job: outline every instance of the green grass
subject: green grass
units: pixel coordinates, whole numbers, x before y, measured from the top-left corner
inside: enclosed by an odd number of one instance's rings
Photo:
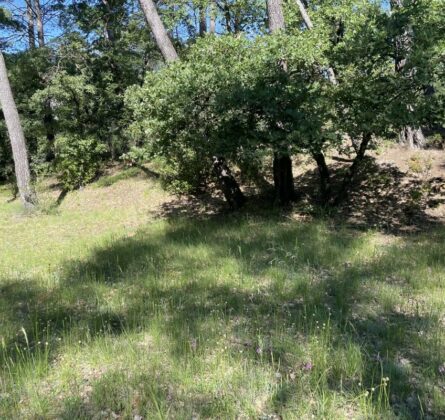
[[[119,172],[112,175],[102,177],[96,182],[96,186],[100,188],[103,187],[108,187],[120,181],[135,177],[141,174],[142,170],[136,167],[132,167],[124,170],[119,171]]]
[[[22,215],[18,203],[6,203],[7,193],[0,190],[0,418],[90,419],[111,418],[255,418],[441,418],[445,417],[445,378],[440,369],[445,360],[444,332],[445,296],[445,229],[402,237],[390,236],[375,231],[361,232],[323,220],[299,222],[278,214],[258,215],[244,213],[196,219],[156,217],[149,204],[167,199],[153,181],[125,179],[103,189],[96,186],[69,195],[56,214]]]

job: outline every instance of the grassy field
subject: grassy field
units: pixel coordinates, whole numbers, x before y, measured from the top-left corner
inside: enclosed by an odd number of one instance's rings
[[[17,202],[8,203],[8,190],[0,190],[0,419],[155,419],[252,418],[256,419],[347,418],[445,418],[445,228],[407,235],[390,235],[374,230],[354,230],[326,218],[299,220],[291,215],[240,213],[197,218],[158,216],[159,205],[171,200],[154,181],[137,177],[118,176],[68,195],[60,206],[35,215],[23,215]],[[55,192],[47,188],[41,191],[44,203],[53,201]]]

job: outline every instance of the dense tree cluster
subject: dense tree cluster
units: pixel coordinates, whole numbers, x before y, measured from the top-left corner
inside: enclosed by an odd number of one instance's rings
[[[104,162],[123,160],[135,163],[155,162],[166,186],[178,192],[197,192],[219,186],[232,206],[240,206],[244,200],[234,173],[263,187],[273,181],[276,201],[285,204],[293,199],[292,157],[302,152],[314,159],[320,173],[320,197],[326,203],[337,203],[344,197],[367,150],[383,138],[401,138],[415,146],[424,141],[421,127],[436,128],[444,125],[445,69],[445,17],[441,0],[392,1],[390,6],[371,0],[270,1],[244,0],[184,1],[180,2],[141,0],[139,4],[124,0],[49,1],[42,8],[38,0],[29,0],[20,15],[17,8],[0,7],[0,24],[9,77],[25,135],[33,174],[56,172],[68,190],[92,181]],[[332,149],[350,154],[352,162],[340,184],[332,187],[326,156]],[[11,179],[14,173],[11,147],[5,124],[0,120],[0,180]]]

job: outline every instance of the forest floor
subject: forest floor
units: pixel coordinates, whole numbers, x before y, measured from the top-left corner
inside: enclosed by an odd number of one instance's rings
[[[296,164],[296,183],[303,197],[292,210],[280,211],[253,199],[242,212],[222,212],[218,200],[178,199],[161,190],[157,180],[134,169],[111,173],[84,189],[68,194],[57,207],[58,187],[49,181],[39,187],[42,211],[31,215],[23,213],[5,186],[0,189],[0,419],[88,419],[231,418],[277,419],[282,418],[445,418],[445,216],[444,194],[445,153],[432,151],[414,152],[393,148],[374,152],[367,164],[368,178],[359,180],[348,202],[334,213],[318,209],[312,197],[314,168],[302,159]],[[332,156],[330,163],[341,166],[343,157]]]

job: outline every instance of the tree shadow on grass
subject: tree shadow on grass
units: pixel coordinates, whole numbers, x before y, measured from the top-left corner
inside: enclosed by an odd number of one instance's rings
[[[334,220],[346,222],[352,227],[364,230],[371,228],[395,234],[402,234],[430,230],[442,225],[444,220],[434,215],[431,210],[445,203],[445,177],[414,176],[400,170],[396,165],[385,163],[380,163],[373,157],[367,156],[350,189],[347,199],[337,208],[332,209]],[[318,199],[318,172],[314,169],[305,172],[296,178],[296,185],[306,197],[309,203],[316,204]],[[334,193],[342,181],[344,173],[348,165],[343,163],[344,159],[336,158],[334,163],[329,166],[332,172],[332,185]]]
[[[430,177],[426,174],[418,176],[401,171],[396,165],[378,162],[374,157],[367,156],[350,189],[347,199],[339,207],[323,208],[320,201],[318,172],[316,168],[306,170],[295,178],[294,183],[299,197],[293,208],[278,209],[273,207],[274,197],[269,190],[259,194],[257,188],[244,191],[249,199],[241,214],[273,213],[310,215],[317,217],[322,209],[323,214],[329,215],[333,223],[346,224],[353,228],[363,230],[373,229],[399,235],[404,235],[414,232],[429,231],[444,225],[444,219],[433,211],[445,203],[445,177]],[[221,196],[209,194],[205,194],[195,197],[182,196],[163,204],[157,212],[157,217],[174,219],[178,217],[206,218],[213,217],[229,209]],[[332,175],[331,183],[334,195],[342,183],[343,177],[350,160],[334,156],[330,168]]]
[[[265,365],[278,370],[280,380],[274,384],[268,411],[279,414],[299,403],[295,396],[306,397],[301,384],[308,380],[307,395],[320,389],[343,395],[358,396],[361,382],[364,390],[378,386],[385,375],[390,377],[389,410],[398,415],[420,417],[425,412],[437,419],[445,414],[444,408],[432,398],[435,387],[445,385],[439,373],[443,347],[437,332],[441,321],[438,312],[421,309],[409,300],[421,286],[418,280],[429,267],[436,274],[445,271],[445,260],[442,249],[445,234],[442,229],[435,235],[367,252],[368,235],[356,231],[335,229],[322,222],[295,224],[280,216],[264,218],[247,215],[234,215],[203,220],[170,219],[162,228],[141,230],[135,237],[114,241],[107,247],[95,249],[88,260],[65,263],[57,288],[44,288],[36,280],[7,282],[0,290],[2,301],[0,314],[5,323],[26,328],[30,353],[38,351],[42,328],[48,328],[53,358],[58,354],[56,338],[63,334],[76,334],[81,338],[80,325],[92,338],[139,331],[156,319],[162,319],[162,332],[170,338],[169,357],[180,362],[194,357],[201,358],[215,351],[222,336],[234,359]],[[406,296],[407,304],[399,307],[399,300],[377,301],[387,296],[377,291],[389,285]],[[14,345],[25,346],[24,339],[10,334],[3,349],[3,361],[14,356]],[[120,310],[107,308],[103,303],[111,292],[122,294],[126,306]],[[222,416],[212,401],[196,402],[189,396],[190,404],[211,416]],[[297,350],[310,347],[313,340],[326,339],[321,347],[326,357]],[[349,368],[348,352],[350,347],[358,352],[361,367]],[[158,392],[164,408],[175,403],[164,388]],[[381,404],[376,397],[367,400],[371,406]]]
[[[352,191],[349,200],[342,209],[353,225],[363,229],[372,226],[396,233],[404,233],[412,231],[422,231],[442,225],[444,221],[436,217],[427,210],[445,203],[445,179],[440,177],[430,178],[415,177],[403,172],[394,165],[388,164],[379,164],[369,157],[357,180],[356,185]]]

